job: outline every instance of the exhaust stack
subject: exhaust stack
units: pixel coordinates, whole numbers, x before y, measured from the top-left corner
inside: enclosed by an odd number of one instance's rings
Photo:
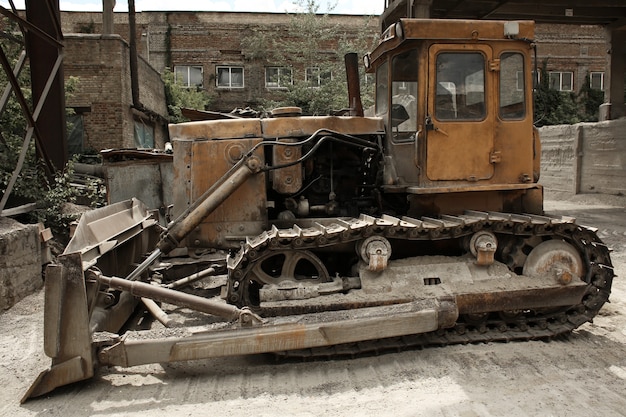
[[[346,70],[348,90],[349,106],[351,110],[351,115],[363,117],[364,113],[362,105],[360,90],[360,86],[358,64],[359,66],[357,53],[349,53],[344,56]]]

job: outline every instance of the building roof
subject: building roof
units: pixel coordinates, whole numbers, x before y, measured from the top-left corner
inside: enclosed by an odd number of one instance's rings
[[[590,24],[608,26],[613,29],[626,28],[626,0],[596,0],[592,1],[586,0],[434,0],[432,4],[431,17],[436,18],[489,19],[500,20],[522,20],[529,19],[541,23]]]
[[[381,30],[385,29],[403,17],[426,17],[439,19],[498,20],[532,20],[538,23],[551,24],[594,25],[602,26],[611,31],[626,30],[626,0],[472,0],[386,0],[386,7],[381,16]]]

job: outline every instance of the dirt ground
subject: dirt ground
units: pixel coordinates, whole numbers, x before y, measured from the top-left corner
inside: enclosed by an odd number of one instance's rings
[[[540,341],[453,346],[387,354],[373,357],[305,363],[275,363],[265,356],[209,360],[186,363],[103,369],[91,380],[57,390],[51,395],[20,405],[19,401],[39,372],[51,365],[42,350],[43,292],[36,293],[0,315],[0,416],[169,416],[319,416],[373,415],[380,416],[553,416],[626,415],[626,282],[620,277],[626,277],[626,197],[548,194],[545,207],[548,213],[574,215],[579,223],[596,227],[601,238],[614,250],[612,257],[616,272],[611,299],[592,324],[585,324],[569,337],[549,342]]]

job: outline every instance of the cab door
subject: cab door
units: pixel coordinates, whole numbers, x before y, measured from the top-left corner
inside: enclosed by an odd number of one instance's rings
[[[429,181],[468,181],[473,182],[490,179],[494,174],[494,166],[492,159],[496,121],[492,104],[488,93],[493,87],[493,81],[489,66],[493,66],[491,47],[484,45],[435,44],[429,47],[429,77],[426,132],[426,175]]]

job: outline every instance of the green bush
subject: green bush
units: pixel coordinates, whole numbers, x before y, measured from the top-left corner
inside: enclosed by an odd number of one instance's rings
[[[604,102],[604,93],[600,90],[595,90],[590,87],[589,76],[587,75],[585,82],[578,93],[558,91],[549,87],[549,75],[546,69],[547,63],[544,62],[541,71],[540,83],[535,91],[535,100],[534,115],[535,125],[540,126],[564,124],[573,124],[581,122],[589,122],[598,121],[599,106]]]

